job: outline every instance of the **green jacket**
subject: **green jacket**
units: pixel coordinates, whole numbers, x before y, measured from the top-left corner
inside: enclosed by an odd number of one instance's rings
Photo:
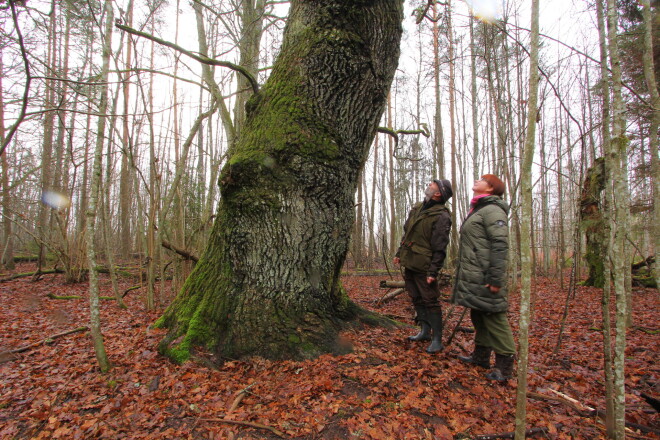
[[[435,202],[427,204],[418,203],[413,206],[404,225],[404,235],[396,255],[400,260],[401,265],[407,269],[415,272],[424,273],[428,276],[437,277],[438,273],[442,267],[446,256],[446,247],[449,241],[449,234],[451,227],[451,214],[444,204]]]
[[[508,309],[508,295],[506,285],[506,279],[508,244],[508,218],[509,206],[498,196],[491,195],[479,199],[475,207],[463,222],[460,232],[459,251],[452,301],[466,307],[486,312],[502,312]],[[501,287],[499,293],[493,294],[485,284]]]

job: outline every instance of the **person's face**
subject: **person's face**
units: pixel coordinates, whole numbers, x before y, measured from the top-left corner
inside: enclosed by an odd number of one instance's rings
[[[472,189],[474,193],[474,194],[478,195],[485,194],[491,194],[494,188],[486,181],[482,179],[480,179],[475,181]]]
[[[431,200],[432,198],[440,196],[439,189],[438,185],[434,182],[432,182],[434,181],[430,182],[426,189],[424,193],[425,195],[424,200],[427,201]]]

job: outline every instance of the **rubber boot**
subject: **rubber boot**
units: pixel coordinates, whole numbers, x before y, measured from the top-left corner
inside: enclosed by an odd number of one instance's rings
[[[462,361],[462,362],[474,364],[480,367],[486,368],[490,368],[490,363],[491,349],[492,348],[478,345],[475,345],[473,353],[469,356],[458,356],[458,359]]]
[[[489,379],[494,380],[499,382],[503,382],[511,378],[513,370],[514,359],[515,357],[513,354],[509,355],[502,355],[496,353],[495,366],[486,376]]]
[[[436,353],[441,351],[445,348],[442,343],[442,333],[443,329],[442,320],[442,314],[441,310],[427,310],[427,315],[430,326],[432,330],[432,341],[426,350],[429,353]]]
[[[409,341],[426,341],[431,340],[431,329],[428,321],[427,312],[426,308],[422,306],[415,306],[416,314],[415,321],[421,326],[420,331],[416,335],[407,337]]]

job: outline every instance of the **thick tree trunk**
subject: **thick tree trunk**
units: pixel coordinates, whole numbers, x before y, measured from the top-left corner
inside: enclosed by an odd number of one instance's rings
[[[604,158],[598,158],[593,165],[587,170],[580,199],[580,217],[581,227],[584,231],[586,236],[586,249],[584,257],[586,261],[589,276],[584,285],[602,288],[604,284],[604,266],[606,258],[603,247],[606,231],[603,214],[601,208],[601,194],[605,188],[605,180],[609,174],[606,170]]]
[[[377,127],[398,61],[402,14],[401,0],[364,1],[292,1],[282,50],[270,76],[260,93],[249,100],[246,123],[220,176],[221,202],[207,249],[175,300],[157,324],[170,329],[160,348],[175,360],[188,360],[195,347],[202,347],[221,357],[259,355],[270,358],[308,358],[345,349],[335,338],[343,323],[360,315],[359,309],[349,301],[338,279],[347,250],[353,219],[353,198],[361,169]]]

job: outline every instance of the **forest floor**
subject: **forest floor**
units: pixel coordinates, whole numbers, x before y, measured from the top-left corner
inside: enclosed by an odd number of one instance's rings
[[[377,286],[386,276],[343,276],[343,282],[351,298],[363,307],[392,316],[407,325],[391,329],[364,327],[341,334],[354,345],[353,353],[340,356],[325,355],[309,361],[270,361],[259,358],[229,361],[216,370],[193,362],[178,366],[159,355],[156,347],[164,332],[149,327],[164,309],[146,312],[143,291],[131,291],[125,298],[129,309],[122,310],[112,300],[102,300],[101,315],[105,345],[113,367],[106,375],[99,372],[88,332],[81,331],[52,339],[47,338],[88,324],[89,310],[86,284],[65,284],[62,275],[47,275],[35,282],[26,277],[0,283],[0,439],[306,439],[484,439],[515,430],[516,378],[501,386],[484,379],[485,370],[461,363],[455,356],[471,351],[473,335],[461,328],[445,351],[435,355],[425,353],[426,343],[409,343],[405,338],[416,331],[412,326],[413,309],[405,293],[382,305],[375,303],[386,291]],[[534,314],[530,331],[529,396],[527,403],[528,429],[535,430],[534,438],[569,439],[604,439],[604,424],[590,409],[605,410],[601,321],[601,290],[579,286],[569,308],[560,350],[554,354],[567,295],[556,279],[536,278],[534,285]],[[626,421],[646,428],[630,428],[627,438],[660,438],[660,417],[640,395],[660,396],[658,290],[634,288],[634,326],[628,329],[626,349]],[[463,309],[445,303],[445,341],[456,326]],[[510,321],[517,337],[518,299],[512,294]],[[102,278],[101,294],[111,296],[110,280]],[[53,299],[47,295],[79,295],[80,299]],[[121,279],[122,292],[136,281]],[[36,344],[19,354],[6,352]],[[460,327],[471,326],[467,313]],[[25,264],[17,272],[31,269]]]

